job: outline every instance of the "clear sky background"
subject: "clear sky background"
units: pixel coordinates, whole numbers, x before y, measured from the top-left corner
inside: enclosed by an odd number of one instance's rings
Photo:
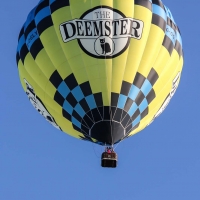
[[[15,56],[16,52],[18,34],[30,10],[37,4],[39,0],[13,0],[5,1],[1,0],[0,11],[0,60],[1,64],[0,79],[0,200],[7,200],[108,200],[123,200],[200,200],[200,110],[199,106],[200,98],[200,70],[199,65],[200,29],[199,25],[200,11],[200,2],[196,0],[165,0],[164,3],[170,8],[182,34],[185,60],[181,81],[178,90],[164,113],[143,131],[119,144],[116,150],[119,157],[119,166],[115,169],[101,168],[100,163],[101,147],[93,144],[76,139],[54,128],[36,112],[30,103],[20,84]]]

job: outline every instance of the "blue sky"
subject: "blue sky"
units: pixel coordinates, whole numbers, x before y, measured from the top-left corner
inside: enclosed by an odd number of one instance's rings
[[[195,0],[186,1],[176,0],[167,0],[163,1],[171,10],[175,19],[182,33],[185,62],[180,85],[175,95],[164,113],[147,128],[138,134],[121,143],[116,150],[119,157],[119,167],[115,169],[100,168],[101,147],[75,139],[55,129],[40,116],[32,107],[20,85],[15,58],[18,34],[29,12],[38,2],[37,0],[28,1],[24,0],[1,1],[0,22],[1,27],[0,48],[1,69],[0,78],[0,90],[1,94],[0,105],[0,200],[7,200],[67,200],[80,200],[84,199],[91,200],[111,199],[120,200],[178,200],[199,200],[200,194],[200,126],[199,117],[200,109],[198,104],[200,100],[200,94],[199,87],[200,83],[199,54],[200,39],[199,38],[200,30],[198,21],[200,2]]]

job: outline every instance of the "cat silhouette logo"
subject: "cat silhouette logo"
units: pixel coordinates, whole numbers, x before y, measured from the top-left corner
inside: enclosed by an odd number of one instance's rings
[[[78,19],[74,19],[60,24],[60,31],[63,42],[67,43],[73,40],[77,39],[80,47],[85,53],[93,57],[103,59],[107,59],[116,57],[122,54],[128,47],[132,39],[140,40],[142,38],[144,23],[140,20],[127,17],[120,11],[107,6],[97,6],[87,11]]]
[[[99,55],[103,55],[108,56],[113,54],[115,45],[112,39],[108,37],[102,37],[98,38],[95,42],[95,52]]]

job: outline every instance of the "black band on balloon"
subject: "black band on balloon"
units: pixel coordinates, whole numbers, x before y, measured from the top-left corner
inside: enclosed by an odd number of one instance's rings
[[[176,30],[179,32],[180,36],[181,34],[180,30],[178,26],[176,26]]]
[[[69,0],[62,1],[58,0],[56,1],[55,1],[50,5],[51,13],[52,13],[61,8],[66,6],[70,6],[70,4]]]
[[[86,125],[85,127],[82,123],[81,129],[83,133],[89,135],[89,129]]]
[[[89,81],[86,82],[81,84],[80,83],[80,87],[84,95],[84,96],[88,96],[92,94],[91,86],[90,85]]]
[[[73,73],[71,74],[66,78],[65,79],[64,81],[70,90],[72,90],[77,86],[78,86],[77,80],[76,79]]]
[[[125,105],[124,110],[128,112],[132,105],[134,101],[130,98],[128,97],[126,102]]]
[[[63,80],[61,76],[60,75],[56,69],[52,75],[51,75],[50,79],[49,79],[52,84],[53,84],[56,89],[57,89],[60,84],[61,84]]]
[[[20,59],[20,56],[18,51],[16,55],[16,60],[17,66],[18,68],[18,63]]]
[[[35,17],[43,8],[48,7],[49,7],[49,0],[43,0],[41,3],[40,2],[36,8],[35,13]]]
[[[96,93],[95,92],[94,97],[97,107],[99,107],[103,106],[103,102],[102,93],[100,92],[101,93]]]
[[[145,96],[142,91],[140,91],[135,100],[135,103],[139,106],[143,100],[144,100]]]
[[[141,74],[138,72],[137,72],[133,82],[133,85],[137,86],[139,89],[141,88],[146,78]]]
[[[151,12],[152,10],[152,3],[150,1],[146,0],[135,0],[135,5],[139,5],[144,7],[150,10]]]
[[[182,55],[182,49],[181,45],[177,39],[176,42],[174,49],[178,52],[180,58]]]
[[[111,106],[117,106],[118,101],[119,97],[119,94],[117,93],[113,93],[112,91],[111,96]]]
[[[128,96],[132,83],[131,85],[129,82],[123,81],[122,84],[120,94],[122,94],[126,96]]]
[[[141,114],[141,119],[142,119],[146,116],[148,115],[149,109],[147,107]]]
[[[153,13],[152,20],[152,24],[153,24],[159,27],[163,30],[164,33],[166,29],[166,22],[163,18],[158,15]]]
[[[37,30],[39,35],[40,35],[48,28],[52,26],[53,26],[53,24],[51,16],[47,16],[49,17],[46,17],[39,22],[37,26]]]
[[[54,96],[54,100],[62,107],[64,103],[65,100],[61,94],[57,91],[56,92]]]
[[[151,103],[156,96],[155,91],[154,93],[153,87],[149,93],[146,98],[149,105]]]
[[[134,121],[140,114],[140,112],[138,108],[135,113],[131,116],[131,120]]]
[[[171,55],[174,48],[174,46],[170,38],[169,38],[166,34],[162,45],[166,48],[170,55]]]
[[[23,65],[24,63],[24,61],[26,56],[29,52],[28,48],[27,48],[26,44],[24,44],[21,49],[20,52],[20,57],[22,61]]]
[[[28,36],[32,30],[36,28],[35,22],[33,19],[30,24],[29,22],[29,24],[25,30],[24,33],[25,38],[26,40]]]
[[[177,28],[173,21],[168,17],[167,18],[167,25],[169,25],[174,31],[175,33],[177,29]]]
[[[91,111],[92,113],[94,122],[97,122],[102,121],[102,117],[99,112],[97,108],[96,108]]]
[[[72,116],[77,120],[80,122],[82,121],[82,119],[80,115],[74,110],[73,111]],[[85,125],[86,125],[85,121],[84,124]]]
[[[71,121],[71,115],[63,109],[62,108],[62,113],[64,117],[70,121]]]
[[[44,48],[39,38],[32,44],[32,45],[30,49],[30,52],[34,59],[36,58],[40,51]]]
[[[165,10],[163,3],[159,0],[152,0],[152,4],[155,4],[159,6]]]
[[[78,103],[76,99],[71,92],[67,95],[66,99],[68,103],[69,102],[70,105],[74,108],[77,104]]]
[[[77,131],[81,133],[84,133],[82,130],[75,125],[73,123],[73,128]]]
[[[81,140],[92,142],[93,142],[91,138],[87,135],[86,135],[83,133],[84,136],[79,136]]]
[[[149,73],[147,77],[147,78],[151,84],[153,86],[158,79],[159,77],[158,73],[153,69],[155,68],[152,68]]]
[[[82,107],[86,114],[90,109],[84,97],[79,103],[81,107]]]
[[[87,113],[83,118],[84,122],[86,123],[88,127],[92,127],[94,122],[93,123],[93,118],[91,118],[91,116]]]
[[[18,42],[23,35],[24,35],[24,26],[23,26],[20,31],[18,38]]]

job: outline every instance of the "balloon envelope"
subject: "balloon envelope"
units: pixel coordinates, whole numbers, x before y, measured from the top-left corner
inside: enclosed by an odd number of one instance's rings
[[[166,107],[177,89],[180,79],[183,63],[182,39],[178,28],[169,9],[159,0],[124,0],[41,0],[38,4],[30,13],[20,32],[17,50],[17,62],[21,84],[32,105],[55,127],[74,137],[103,145],[116,143],[140,131],[149,125]]]

